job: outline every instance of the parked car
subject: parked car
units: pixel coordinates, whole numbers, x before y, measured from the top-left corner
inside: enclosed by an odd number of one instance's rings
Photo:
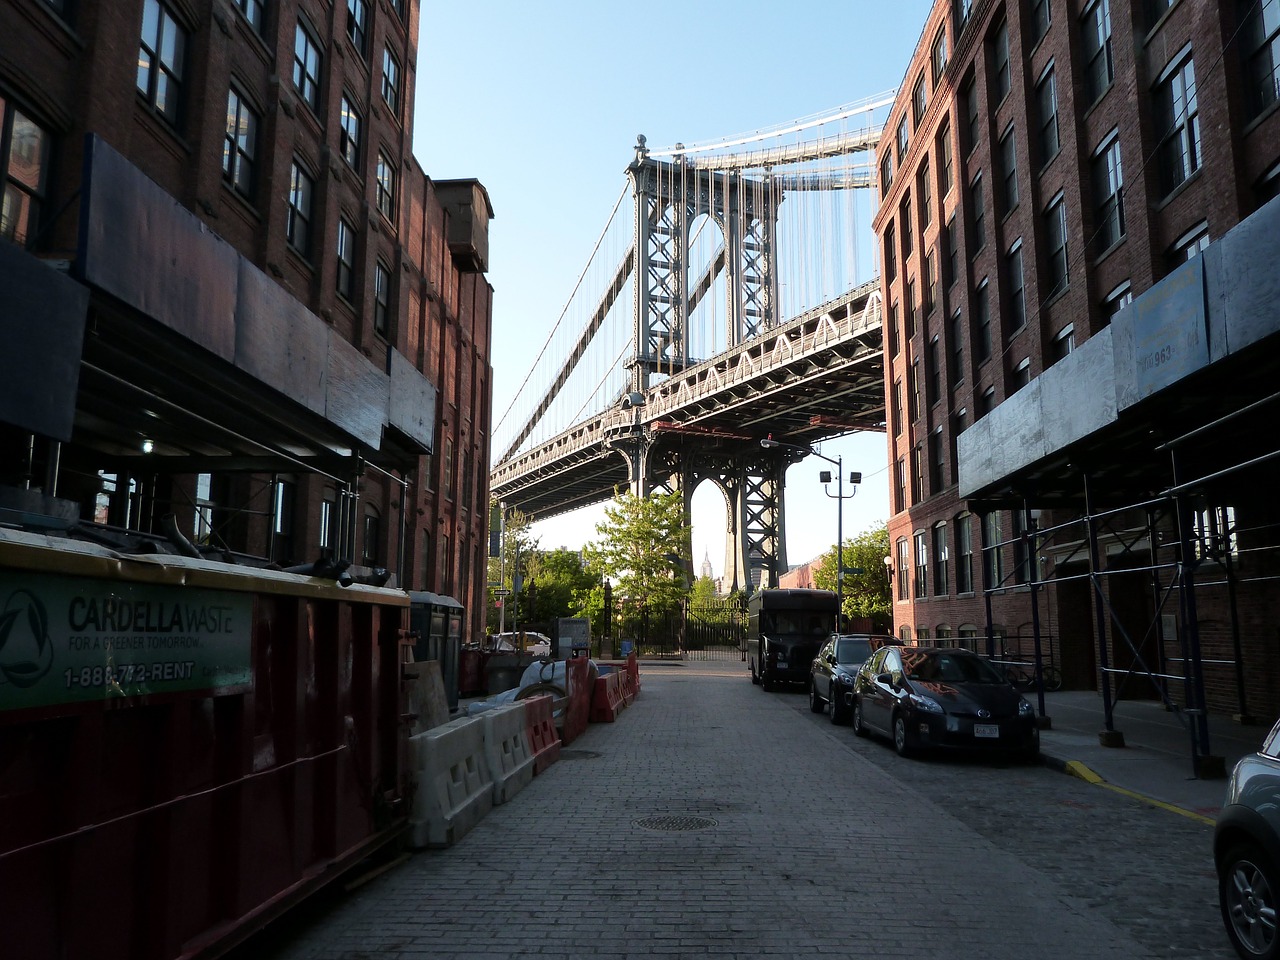
[[[890,738],[900,756],[930,747],[963,747],[1000,750],[1030,760],[1039,756],[1039,732],[1033,707],[1002,674],[984,658],[970,651],[950,648],[885,646],[862,665],[855,678],[852,721],[855,733],[861,737],[873,731]]]
[[[1273,960],[1280,955],[1280,940],[1277,936],[1276,919],[1277,902],[1280,892],[1280,722],[1276,722],[1259,751],[1238,761],[1231,775],[1225,802],[1214,829],[1214,858],[1219,880],[1219,902],[1226,931],[1239,956],[1248,960]]]
[[[853,682],[858,669],[876,650],[887,644],[903,644],[901,640],[893,636],[872,634],[836,634],[831,635],[811,663],[808,689],[810,710],[815,713],[827,712],[833,724],[844,724],[851,714]]]

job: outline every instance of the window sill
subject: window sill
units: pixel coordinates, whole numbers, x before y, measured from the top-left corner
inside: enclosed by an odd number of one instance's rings
[[[1156,21],[1147,31],[1142,41],[1144,46],[1150,43],[1155,34],[1162,28],[1165,23],[1173,14],[1179,5],[1178,0],[1174,0],[1169,7]]]
[[[1096,267],[1111,256],[1116,250],[1122,247],[1127,239],[1127,234],[1122,234],[1119,239],[1114,242],[1097,255],[1091,262],[1091,266]]]
[[[1099,93],[1092,103],[1087,107],[1082,115],[1082,121],[1087,121],[1091,115],[1107,97],[1109,93],[1115,85],[1114,76]]]
[[[1045,299],[1041,307],[1041,312],[1048,309],[1059,301],[1063,299],[1069,294],[1071,289],[1069,279],[1064,284]]]
[[[1280,97],[1279,97],[1266,106],[1253,118],[1245,125],[1241,132],[1241,137],[1247,136],[1260,126],[1273,114],[1280,108]]]
[[[1053,154],[1044,161],[1037,172],[1037,177],[1043,180],[1049,169],[1055,162],[1062,152],[1061,143],[1060,141]]]
[[[1204,168],[1202,164],[1201,166],[1170,191],[1167,195],[1156,201],[1150,208],[1155,212],[1161,211],[1171,204],[1194,183],[1201,177]]]

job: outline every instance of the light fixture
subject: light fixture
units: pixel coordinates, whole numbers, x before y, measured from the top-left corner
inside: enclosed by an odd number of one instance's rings
[[[143,453],[148,454],[152,453],[154,449],[154,444],[152,440],[143,438],[141,448]]]

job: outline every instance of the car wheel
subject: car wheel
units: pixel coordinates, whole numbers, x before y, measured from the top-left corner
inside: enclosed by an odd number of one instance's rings
[[[867,736],[867,731],[863,722],[862,709],[859,701],[855,696],[852,711],[852,721],[853,730],[856,736],[861,737]]]
[[[1231,849],[1224,860],[1219,881],[1219,897],[1223,921],[1229,936],[1241,957],[1274,960],[1280,953],[1280,942],[1277,938],[1276,913],[1278,887],[1275,869],[1261,850],[1247,845],[1240,845]]]
[[[910,756],[912,752],[912,746],[910,742],[905,718],[902,713],[895,713],[892,724],[894,745],[895,749],[899,756],[904,757]]]
[[[824,712],[826,705],[822,699],[817,694],[816,689],[816,685],[811,678],[809,685],[809,705],[811,712],[816,714]]]

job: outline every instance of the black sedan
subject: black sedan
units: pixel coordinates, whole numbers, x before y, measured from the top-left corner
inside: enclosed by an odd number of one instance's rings
[[[901,640],[891,636],[870,634],[832,634],[812,662],[808,687],[810,709],[815,713],[827,711],[833,724],[841,724],[848,721],[851,709],[854,678],[862,664],[879,648],[887,644],[902,644]]]
[[[1034,709],[998,670],[977,654],[962,649],[885,646],[864,663],[855,678],[852,722],[856,734],[863,737],[870,731],[889,737],[902,757],[929,747],[962,747],[1000,750],[1033,761],[1039,754],[1039,733]]]

